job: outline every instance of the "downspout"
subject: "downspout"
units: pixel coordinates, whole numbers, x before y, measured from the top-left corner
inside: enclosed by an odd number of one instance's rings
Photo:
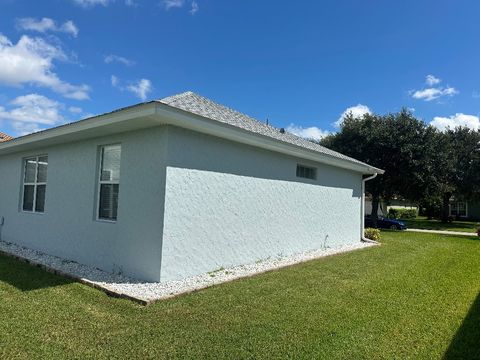
[[[5,221],[4,217],[2,217],[4,216],[0,217],[0,241],[2,241],[2,231]]]
[[[373,179],[377,177],[378,173],[374,173],[372,176],[362,179],[362,191],[361,212],[361,241],[371,243],[379,244],[378,242],[370,239],[368,239],[364,236],[365,224],[365,187],[366,181],[372,180]]]

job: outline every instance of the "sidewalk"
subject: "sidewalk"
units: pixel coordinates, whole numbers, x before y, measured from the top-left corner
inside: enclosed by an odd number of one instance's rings
[[[436,230],[416,229],[407,229],[407,231],[416,232],[433,233],[440,234],[453,235],[472,236],[477,236],[477,234],[475,233],[464,232],[452,231]]]

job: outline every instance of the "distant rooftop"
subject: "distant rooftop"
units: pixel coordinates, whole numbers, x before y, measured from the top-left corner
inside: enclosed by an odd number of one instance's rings
[[[8,141],[13,139],[14,138],[2,132],[0,132],[0,142],[3,142]]]

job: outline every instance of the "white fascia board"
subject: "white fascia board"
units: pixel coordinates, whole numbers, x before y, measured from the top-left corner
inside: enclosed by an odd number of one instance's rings
[[[181,127],[195,131],[249,145],[296,157],[326,164],[366,174],[384,173],[383,170],[342,159],[326,154],[321,153],[292,144],[280,141],[264,135],[253,133],[247,130],[214,120],[187,112],[158,102],[156,112],[162,119],[162,123]]]
[[[12,140],[0,143],[0,155],[1,155],[64,143],[102,136],[138,129],[155,126],[157,119],[155,115],[155,102],[140,104],[120,110],[79,121],[43,131],[16,138]]]

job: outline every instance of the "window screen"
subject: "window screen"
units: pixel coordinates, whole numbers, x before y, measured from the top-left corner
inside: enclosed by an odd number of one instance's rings
[[[115,221],[117,220],[118,201],[120,181],[120,171],[121,149],[121,145],[110,145],[101,147],[100,171],[99,178],[99,192],[98,215],[99,219]]]
[[[315,180],[316,178],[316,168],[297,164],[296,175],[297,177],[311,179]]]

